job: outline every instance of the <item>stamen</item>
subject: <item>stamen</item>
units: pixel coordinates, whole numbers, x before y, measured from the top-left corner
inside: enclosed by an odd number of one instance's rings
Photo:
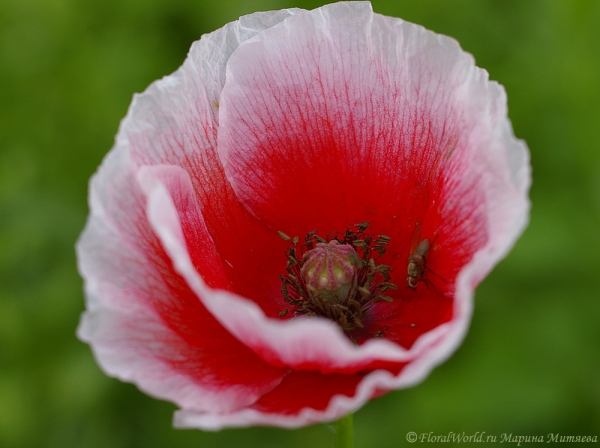
[[[347,229],[344,233],[339,232],[329,233],[324,239],[318,235],[316,229],[307,234],[302,245],[297,247],[298,237],[291,238],[283,232],[278,232],[281,237],[292,244],[286,251],[288,261],[286,266],[287,274],[280,276],[282,283],[282,294],[285,302],[291,305],[280,313],[281,318],[291,312],[295,315],[320,316],[331,319],[337,323],[346,331],[362,328],[364,315],[377,300],[390,301],[394,300],[383,293],[389,289],[397,289],[396,285],[390,283],[390,273],[392,269],[386,265],[376,265],[375,258],[383,254],[391,238],[385,235],[372,236],[364,232],[369,226],[368,222],[355,224],[356,230]]]

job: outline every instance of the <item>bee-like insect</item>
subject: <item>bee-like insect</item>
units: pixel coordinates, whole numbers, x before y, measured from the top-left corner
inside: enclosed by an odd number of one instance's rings
[[[422,280],[426,265],[426,257],[430,247],[429,239],[424,239],[418,245],[413,252],[408,258],[409,260],[407,270],[408,275],[406,280],[408,288],[416,289],[419,281]]]

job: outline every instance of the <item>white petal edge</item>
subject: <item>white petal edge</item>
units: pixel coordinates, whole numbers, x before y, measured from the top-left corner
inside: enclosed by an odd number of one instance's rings
[[[156,315],[134,299],[121,284],[111,284],[98,273],[97,251],[101,251],[103,256],[118,256],[119,250],[123,255],[120,260],[144,258],[143,254],[122,233],[109,191],[117,191],[126,202],[134,199],[134,195],[127,187],[137,183],[135,173],[140,162],[132,155],[131,138],[137,134],[159,134],[164,124],[153,110],[180,91],[185,78],[194,76],[204,82],[203,90],[207,104],[218,100],[225,78],[225,69],[228,58],[241,43],[267,28],[302,10],[294,8],[276,11],[260,12],[244,16],[194,43],[183,66],[172,74],[154,82],[142,94],[135,94],[126,116],[121,123],[114,146],[90,181],[89,197],[90,213],[86,226],[76,245],[78,257],[78,268],[84,280],[86,307],[77,329],[77,337],[90,345],[97,363],[107,375],[135,384],[148,395],[172,401],[184,408],[201,410],[226,411],[233,402],[238,406],[245,392],[232,389],[226,393],[205,389],[153,357],[150,349],[142,355],[127,339],[139,339],[141,335],[132,333],[119,341],[123,328],[135,326],[135,322],[144,322],[138,327],[147,331],[148,344],[153,345],[151,334],[165,341],[173,336]],[[164,163],[159,153],[147,155],[157,163]],[[128,207],[119,212],[128,213]],[[112,248],[109,254],[108,245]]]

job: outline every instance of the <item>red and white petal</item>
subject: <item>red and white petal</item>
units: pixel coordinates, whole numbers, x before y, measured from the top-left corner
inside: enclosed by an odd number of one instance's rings
[[[140,201],[123,210],[121,218],[131,223],[132,228],[138,231],[137,239],[132,241],[112,227],[99,206],[95,207],[87,227],[78,244],[81,271],[86,281],[88,309],[83,315],[78,331],[79,337],[90,344],[99,363],[108,374],[136,383],[141,389],[152,395],[171,400],[186,409],[230,411],[251,404],[275,386],[287,374],[287,370],[270,366],[235,338],[214,319],[182,279],[174,270],[169,258],[154,235],[145,217],[136,214],[145,201]],[[199,212],[198,205],[194,210],[192,198],[183,194],[190,190],[182,188],[190,178],[178,179],[170,168],[152,167],[149,174],[161,175],[163,182],[169,182],[176,198],[187,207],[188,213]],[[205,265],[199,267],[207,273],[207,277],[219,282],[219,259],[211,259],[210,247],[205,252]],[[128,192],[141,199],[144,195],[132,183]],[[196,237],[195,242],[209,244],[209,237]],[[245,371],[240,371],[238,362],[246,366]],[[195,231],[199,234],[204,227],[198,226]],[[104,193],[112,191],[103,188]]]
[[[193,45],[183,66],[175,73],[153,84],[141,95],[136,95],[130,110],[120,129],[118,140],[127,146],[130,162],[136,168],[146,165],[172,164],[183,168],[189,175],[201,205],[205,222],[222,261],[229,282],[227,288],[254,300],[270,315],[277,315],[282,309],[272,298],[281,289],[278,280],[280,263],[277,257],[266,257],[254,271],[244,266],[250,264],[257,266],[256,261],[249,263],[248,254],[256,253],[270,235],[279,247],[278,254],[283,252],[282,241],[261,222],[251,215],[239,201],[226,178],[216,151],[216,139],[219,116],[220,93],[225,79],[225,65],[231,53],[245,40],[299,11],[294,9],[253,14],[246,17],[204,37]],[[262,293],[267,289],[273,291],[269,296]]]
[[[227,66],[227,76],[221,99],[218,151],[238,197],[261,219],[289,234],[302,234],[317,227],[326,233],[369,218],[372,228],[401,227],[403,215],[414,216],[413,207],[420,207],[430,184],[438,179],[439,166],[459,139],[469,137],[458,133],[464,120],[462,103],[469,99],[465,92],[471,72],[477,72],[471,56],[461,51],[456,41],[438,36],[415,25],[373,14],[369,3],[338,3],[296,15],[243,43],[232,56]]]
[[[440,313],[440,327],[448,330],[444,343],[435,345],[436,358],[443,359],[458,345],[469,323],[473,288],[514,242],[527,220],[529,175],[525,145],[514,138],[506,114],[506,99],[502,88],[488,79],[486,71],[476,68],[471,56],[463,52],[455,41],[399,20],[373,14],[368,3],[340,3],[298,14],[244,42],[231,57],[222,94],[218,149],[228,176],[240,200],[273,229],[297,236],[315,228],[328,232],[368,219],[374,232],[393,237],[387,255],[395,272],[405,271],[411,240],[418,231],[437,242],[438,263],[431,254],[432,265],[448,276],[449,288],[440,292],[454,297],[449,322],[443,324],[447,311]],[[281,344],[302,347],[293,358],[303,360],[302,368],[345,369],[354,356],[366,359],[405,360],[406,353],[399,349],[388,352],[375,343],[348,352],[340,348],[335,359],[319,353],[338,343],[333,331],[312,329],[306,333],[296,328],[288,340],[274,322],[261,325],[261,330],[244,329],[248,322],[260,320],[250,306],[238,306],[236,313],[221,312],[203,299],[222,323],[271,362],[288,358]],[[419,336],[410,350],[417,353],[429,336],[430,329]],[[274,335],[254,339],[271,327]],[[369,351],[377,352],[377,357],[369,358]]]
[[[150,86],[146,92],[135,97],[127,117],[122,122],[115,146],[91,182],[90,201],[91,215],[77,246],[80,271],[85,280],[87,307],[78,330],[79,337],[91,345],[99,363],[108,374],[133,382],[149,394],[170,400],[185,408],[199,410],[228,411],[251,403],[279,382],[288,370],[267,365],[219,324],[199,301],[176,272],[146,219],[146,200],[136,178],[139,168],[145,164],[173,163],[184,168],[196,184],[199,198],[208,195],[215,182],[221,190],[226,182],[215,156],[217,103],[224,78],[224,66],[228,56],[244,40],[295,12],[291,10],[251,15],[205,37],[192,48],[189,59],[178,72]],[[226,288],[220,268],[220,260],[214,259],[214,248],[209,248],[199,268],[209,284]]]
[[[174,418],[174,426],[182,428],[201,428],[207,430],[219,430],[226,427],[240,427],[256,425],[277,426],[292,428],[299,427],[318,422],[338,419],[359,407],[370,398],[364,392],[357,396],[357,387],[364,378],[363,376],[335,374],[324,375],[317,372],[294,371],[283,380],[281,384],[270,393],[265,395],[255,404],[247,408],[227,414],[203,413],[187,410],[176,411]]]
[[[250,407],[229,413],[220,414],[182,410],[176,411],[174,419],[174,426],[184,428],[200,428],[213,431],[228,427],[242,427],[256,425],[277,426],[291,428],[296,428],[319,422],[336,420],[358,409],[370,400],[388,391],[417,384],[422,380],[422,372],[431,370],[435,365],[435,360],[426,355],[405,368],[401,377],[395,372],[378,370],[358,375],[322,374],[317,372],[293,371],[275,388]]]
[[[241,43],[299,11],[294,8],[279,11],[261,12],[242,17],[218,30],[204,36],[193,44],[183,65],[174,73],[150,85],[144,93],[135,96],[126,118],[122,122],[116,141],[128,144],[131,160],[136,166],[160,164],[174,164],[187,170],[195,186],[202,191],[206,183],[214,182],[211,163],[206,161],[214,154],[219,116],[220,93],[225,81],[225,70],[229,57]]]

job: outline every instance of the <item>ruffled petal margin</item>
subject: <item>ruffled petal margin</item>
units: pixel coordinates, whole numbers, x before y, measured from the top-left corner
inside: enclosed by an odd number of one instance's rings
[[[175,414],[175,426],[210,429],[258,424],[294,427],[341,417],[383,392],[416,384],[456,349],[469,326],[474,288],[511,247],[528,222],[530,173],[526,145],[514,137],[507,114],[504,90],[487,78],[455,41],[406,22],[373,14],[369,2],[331,4],[313,11],[289,10],[252,14],[202,38],[178,72],[158,82],[136,97],[120,129],[116,144],[92,182],[90,196],[91,216],[78,245],[79,266],[86,283],[87,308],[78,330],[79,337],[91,345],[98,362],[108,374],[132,382],[151,395],[173,401],[183,409]],[[383,338],[354,346],[338,326],[322,318],[282,320],[275,317],[282,300],[273,298],[274,283],[266,285],[254,259],[245,271],[237,248],[256,249],[241,239],[256,232],[260,243],[278,230],[299,235],[318,227],[329,232],[369,218],[377,233],[389,234],[402,247],[389,252],[396,271],[405,272],[410,240],[418,226],[421,233],[435,232],[448,242],[438,252],[454,262],[442,274],[452,273],[451,309],[439,323],[404,346]],[[242,236],[230,234],[245,223],[253,229]],[[398,325],[398,313],[388,312],[390,326]],[[270,255],[281,249],[267,253],[269,273],[275,267]],[[229,211],[234,215],[227,224],[220,223]]]

